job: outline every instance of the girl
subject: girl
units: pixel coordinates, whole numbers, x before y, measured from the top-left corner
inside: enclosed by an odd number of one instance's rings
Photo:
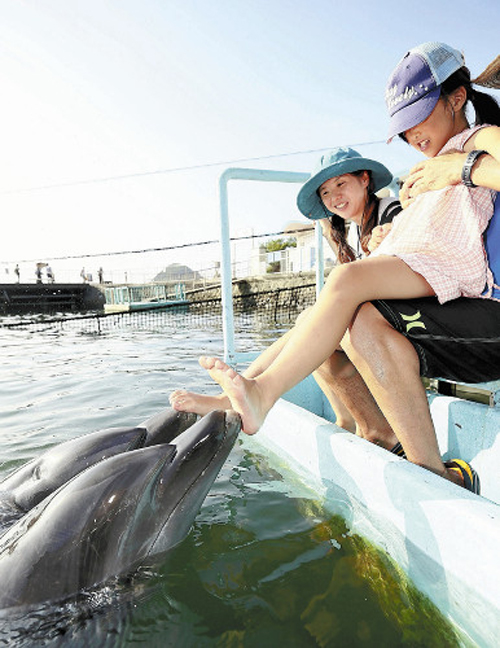
[[[391,75],[386,94],[391,121],[389,137],[399,134],[411,145],[431,158],[452,148],[471,152],[463,172],[463,184],[419,196],[397,219],[389,235],[371,256],[358,262],[339,266],[332,271],[310,315],[294,329],[289,342],[267,369],[254,379],[245,379],[221,361],[210,357],[200,357],[200,363],[223,388],[233,407],[242,416],[243,430],[248,434],[255,433],[278,398],[320,365],[338,346],[359,305],[375,299],[405,299],[436,295],[441,302],[461,296],[481,297],[486,284],[486,297],[491,293],[492,277],[486,261],[482,239],[482,234],[492,214],[494,192],[472,184],[469,172],[483,150],[500,161],[500,108],[492,98],[472,88],[469,73],[459,52],[442,43],[427,43],[408,52]],[[464,107],[470,101],[475,108],[477,125],[470,129]],[[326,207],[335,203],[327,190],[323,197]]]
[[[371,246],[371,234],[374,228],[390,222],[401,209],[399,201],[393,197],[379,198],[375,193],[392,182],[392,175],[386,167],[377,161],[363,157],[354,149],[341,147],[322,155],[311,177],[300,191],[297,201],[300,211],[307,217],[320,220],[324,235],[341,263],[350,262],[366,254]],[[367,390],[360,384],[353,385],[356,379],[344,354],[335,352],[314,375],[336,413],[337,425],[355,433],[357,424],[359,435],[369,438],[373,429],[387,437],[385,445],[391,449],[397,442]],[[170,395],[170,403],[175,410],[194,412],[203,415],[214,409],[226,409],[231,407],[230,401],[224,393],[213,396],[194,393],[179,388]],[[248,367],[243,375],[248,378],[254,378],[264,371],[281,351],[292,334],[290,330],[272,345]],[[349,381],[349,394],[344,394],[341,401],[336,394],[340,382]],[[318,189],[323,185],[324,201],[318,196]],[[346,221],[351,221],[354,226],[348,234]],[[326,201],[326,191],[336,198],[332,201]],[[369,423],[365,411],[371,411]]]

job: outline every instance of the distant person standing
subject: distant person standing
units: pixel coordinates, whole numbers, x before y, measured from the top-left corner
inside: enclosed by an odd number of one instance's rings
[[[98,274],[99,284],[102,284],[103,282],[103,269],[101,266],[98,271]]]
[[[20,269],[18,264],[16,264],[14,271],[15,274],[17,278],[17,283],[20,283]]]
[[[42,272],[40,264],[37,264],[35,273],[36,277],[36,283],[42,283]]]
[[[86,283],[87,279],[87,275],[84,266],[81,270],[80,275],[84,283]]]
[[[48,283],[54,283],[55,280],[55,276],[50,265],[46,267],[46,272]]]

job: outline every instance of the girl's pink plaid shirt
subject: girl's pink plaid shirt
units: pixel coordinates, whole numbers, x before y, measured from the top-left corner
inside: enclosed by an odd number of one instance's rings
[[[482,187],[468,188],[462,183],[422,194],[407,208],[394,219],[392,230],[372,255],[390,255],[399,257],[416,272],[423,276],[433,288],[440,304],[461,296],[472,297],[490,297],[494,279],[488,265],[483,240],[483,234],[493,213],[496,192]],[[449,140],[440,152],[440,155],[453,150],[462,150],[467,140],[483,125],[464,131]]]

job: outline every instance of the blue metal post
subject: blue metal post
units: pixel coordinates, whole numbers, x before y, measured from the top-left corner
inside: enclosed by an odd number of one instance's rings
[[[219,179],[221,260],[221,292],[223,312],[223,333],[225,353],[224,358],[228,364],[234,363],[235,357],[234,322],[234,316],[232,294],[232,282],[228,195],[227,185],[230,179],[272,182],[303,183],[309,178],[310,174],[297,172],[239,168],[229,168],[222,173]]]
[[[324,258],[323,237],[323,233],[321,225],[317,222],[315,227],[316,241],[317,256],[316,265],[316,298],[318,298],[320,292],[323,286],[324,282]]]

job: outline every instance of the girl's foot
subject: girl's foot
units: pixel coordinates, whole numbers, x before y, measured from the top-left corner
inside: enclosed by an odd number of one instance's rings
[[[266,401],[261,394],[259,384],[253,379],[247,379],[243,377],[221,360],[211,357],[202,356],[199,360],[200,364],[220,386],[229,399],[233,410],[239,413],[242,419],[242,430],[249,435],[256,433],[261,426],[270,408],[265,405]]]
[[[169,401],[172,408],[178,411],[193,412],[199,415],[203,416],[211,411],[223,409],[223,410],[231,408],[231,403],[225,394],[221,394],[213,396],[200,394],[193,392],[189,392],[183,389],[178,389],[171,393],[169,397]]]

